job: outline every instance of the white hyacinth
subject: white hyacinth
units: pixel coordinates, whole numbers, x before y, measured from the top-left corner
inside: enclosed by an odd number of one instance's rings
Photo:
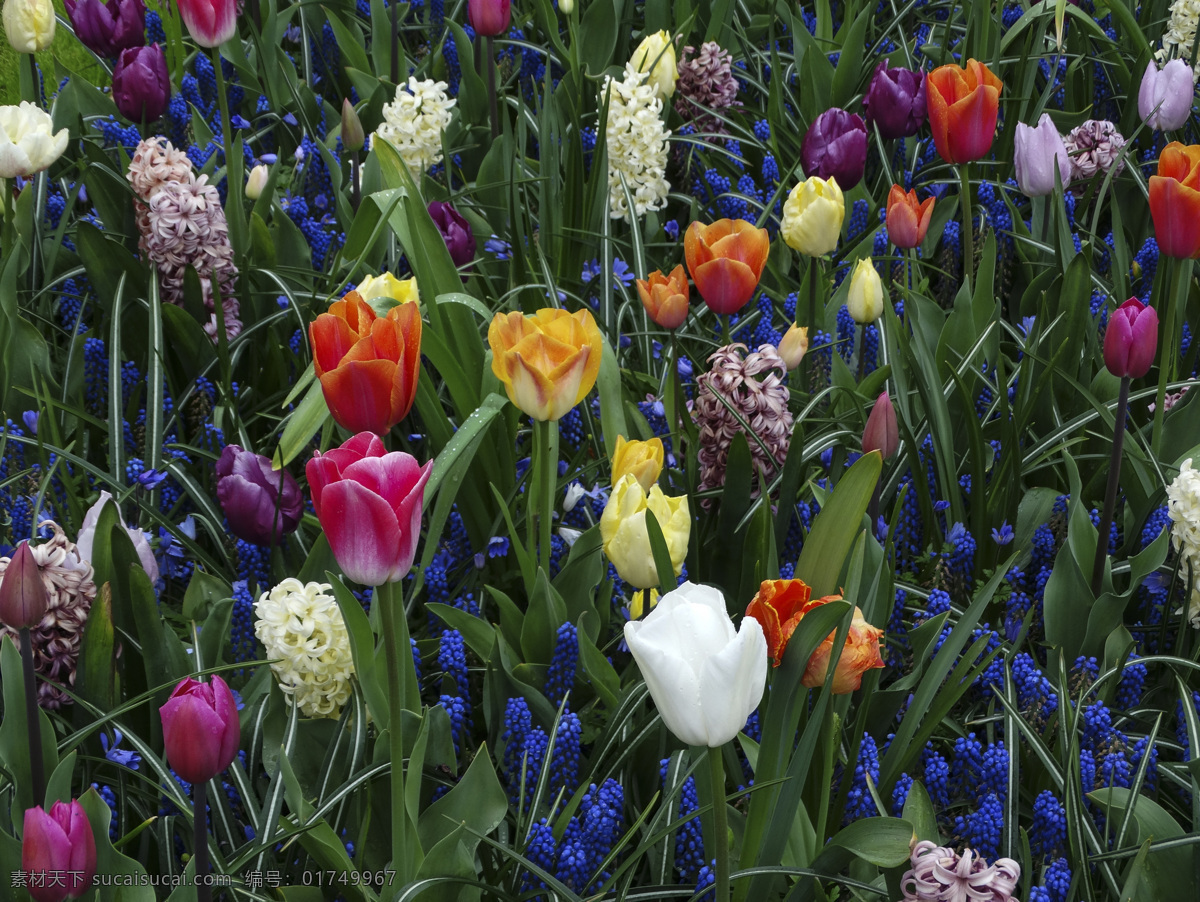
[[[1200,0],[1175,0],[1171,5],[1167,31],[1162,38],[1162,48],[1157,55],[1160,62],[1175,57],[1190,60],[1192,48],[1195,40],[1198,22],[1200,22]],[[1195,74],[1200,75],[1200,62],[1195,62],[1194,67]]]
[[[337,717],[350,696],[354,668],[347,629],[334,597],[326,592],[332,588],[329,584],[311,582],[304,584],[294,578],[288,578],[260,597],[255,606],[255,634],[270,659],[278,659],[270,665],[284,693],[293,697],[302,714],[311,717]]]
[[[451,121],[451,110],[457,101],[447,96],[447,82],[410,77],[407,86],[398,86],[393,103],[385,104],[382,110],[384,121],[373,134],[372,141],[378,136],[394,146],[416,180],[427,170],[441,161],[443,156],[442,133]]]
[[[1184,461],[1177,477],[1167,489],[1169,516],[1172,522],[1172,544],[1181,558],[1180,579],[1187,580],[1190,572],[1193,584],[1188,613],[1193,626],[1200,628],[1200,472],[1192,468],[1192,458]]]
[[[614,219],[622,218],[628,221],[664,207],[671,187],[665,176],[670,132],[665,128],[661,116],[663,103],[650,83],[648,74],[639,72],[632,64],[627,64],[623,80],[606,79],[601,95],[610,96],[606,129],[610,215]],[[627,192],[633,201],[633,212],[628,209]]]

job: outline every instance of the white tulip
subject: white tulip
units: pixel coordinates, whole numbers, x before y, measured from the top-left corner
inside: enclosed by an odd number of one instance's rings
[[[665,724],[679,739],[693,746],[720,747],[739,733],[763,696],[768,667],[767,645],[761,626],[755,618],[744,617],[740,631],[736,631],[726,609],[722,593],[714,588],[687,582],[661,597],[651,613],[644,620],[627,622],[624,636]]]
[[[76,543],[80,557],[91,562],[96,528],[104,505],[113,500],[109,492],[101,491],[100,498],[86,513],[77,538]],[[141,564],[152,584],[156,583],[159,577],[159,568],[153,551],[149,543],[149,534],[139,528],[131,528],[126,525],[118,507],[117,513],[120,524],[126,531],[137,553]]]
[[[48,167],[65,151],[68,140],[68,129],[62,129],[57,134],[53,133],[51,116],[32,103],[23,102],[18,105],[0,106],[0,179],[27,177]]]

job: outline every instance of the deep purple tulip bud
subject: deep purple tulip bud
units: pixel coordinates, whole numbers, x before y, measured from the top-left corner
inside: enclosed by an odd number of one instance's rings
[[[471,263],[475,255],[476,245],[470,225],[464,217],[449,203],[434,201],[429,204],[428,212],[444,238],[449,253],[456,266],[461,268]]]
[[[240,728],[236,702],[226,683],[219,676],[212,676],[211,682],[201,683],[189,677],[179,683],[166,703],[160,708],[166,757],[171,768],[184,780],[190,783],[207,781],[226,769],[236,756],[240,740]]]
[[[297,528],[303,513],[303,499],[296,480],[286,469],[275,470],[269,458],[232,444],[226,445],[216,465],[217,496],[234,535],[246,541],[260,545],[275,545]]]
[[[891,457],[899,448],[899,437],[896,413],[887,389],[878,397],[868,417],[862,439],[863,454],[878,450],[884,459]]]
[[[82,43],[98,55],[104,57],[114,57],[126,49],[145,45],[145,9],[142,0],[108,0],[106,5],[99,0],[65,0],[65,6],[76,35]]]
[[[1123,304],[1110,316],[1104,340],[1104,358],[1107,369],[1114,375],[1121,378],[1140,378],[1148,373],[1156,353],[1159,321],[1156,311],[1135,298],[1131,298]]]
[[[831,108],[818,116],[804,136],[801,146],[801,160],[805,175],[825,179],[834,178],[839,188],[847,192],[861,181],[865,165],[867,145],[867,134],[864,122],[859,116],[838,108]]]
[[[152,44],[143,47],[127,49],[121,52],[113,71],[113,97],[118,109],[124,117],[135,123],[151,122],[161,117],[167,108],[171,95],[171,83],[164,52],[160,45]]]
[[[1035,128],[1018,122],[1016,129],[1014,158],[1017,182],[1022,192],[1028,196],[1042,196],[1052,194],[1056,186],[1055,169],[1064,189],[1069,185],[1071,178],[1071,161],[1063,140],[1049,115],[1043,112]]]
[[[924,73],[901,68],[888,68],[888,60],[878,63],[863,103],[864,113],[867,124],[876,124],[883,139],[896,139],[915,135],[925,122],[927,111]]]
[[[37,902],[59,902],[80,897],[91,888],[97,865],[97,855],[92,827],[80,803],[74,800],[69,803],[55,802],[48,814],[41,806],[25,810],[22,846],[21,868],[25,875],[29,894]]]
[[[15,550],[0,580],[0,622],[13,629],[33,628],[40,623],[48,607],[48,594],[41,577],[41,571],[28,541],[23,541]]]
[[[1153,59],[1149,61],[1140,86],[1138,97],[1139,116],[1151,129],[1171,131],[1182,127],[1191,115],[1195,82],[1192,68],[1183,59],[1175,58],[1164,65],[1161,72]]]
[[[479,36],[496,36],[505,32],[509,27],[511,16],[511,0],[468,0],[468,19],[471,26]]]

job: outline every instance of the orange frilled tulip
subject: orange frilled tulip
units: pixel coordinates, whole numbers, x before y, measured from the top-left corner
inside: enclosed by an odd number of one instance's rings
[[[488,341],[493,353],[492,371],[501,381],[511,402],[536,421],[556,421],[582,401],[595,384],[600,367],[603,342],[601,334],[590,312],[583,310],[572,313],[559,309],[547,308],[530,317],[517,312],[496,314],[489,328]]]
[[[1149,179],[1149,200],[1158,246],[1161,253],[1180,259],[1200,258],[1200,145],[1186,146],[1178,142],[1172,142],[1165,147],[1160,155],[1157,174]]]
[[[315,372],[320,380],[327,404],[335,421],[352,433],[371,432],[382,436],[407,415],[414,402],[420,368],[420,348],[422,324],[418,304],[411,302],[392,307],[385,317],[379,317],[357,292],[352,291],[309,325]]]
[[[938,153],[945,161],[955,164],[967,163],[985,157],[993,142],[998,117],[999,97],[1003,86],[1001,80],[984,65],[970,58],[965,69],[953,64],[940,66],[926,76],[926,92],[929,121]]]
[[[657,270],[649,275],[647,280],[637,280],[636,285],[639,296],[647,313],[656,324],[665,329],[673,330],[681,326],[687,316],[690,290],[684,267],[680,263],[668,276]]]
[[[768,233],[745,220],[722,219],[709,225],[694,221],[686,231],[684,244],[687,267],[705,303],[715,314],[726,315],[735,313],[748,302],[756,289],[768,257],[770,243]]]
[[[901,186],[893,184],[887,200],[886,221],[888,237],[897,248],[908,249],[918,247],[924,240],[927,234],[935,202],[932,196],[921,202],[913,190],[905,191]]]
[[[860,688],[862,678],[866,671],[884,666],[880,650],[880,640],[884,631],[866,622],[860,609],[856,606],[853,613],[852,622],[843,648],[837,662],[831,688],[832,694],[847,694]],[[835,630],[819,645],[810,658],[801,681],[806,688],[818,688],[824,685],[836,635]],[[829,601],[842,600],[840,596],[827,596],[812,602],[806,607],[806,612]]]
[[[788,643],[810,601],[811,588],[800,579],[780,579],[761,582],[760,588],[748,606],[746,615],[755,618],[761,625],[775,666],[779,666]]]

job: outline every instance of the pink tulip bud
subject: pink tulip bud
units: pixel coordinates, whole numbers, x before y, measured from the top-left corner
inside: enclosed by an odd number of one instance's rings
[[[1121,378],[1140,378],[1148,372],[1156,354],[1157,346],[1158,319],[1156,311],[1132,297],[1114,311],[1109,320],[1104,341],[1104,358],[1107,369],[1114,375]]]
[[[234,36],[237,31],[237,0],[178,0],[178,4],[180,15],[190,35],[197,44],[206,48],[218,47]]]
[[[862,439],[863,454],[878,450],[885,460],[897,451],[899,444],[899,436],[896,414],[887,389],[877,399],[867,420]]]
[[[48,607],[48,597],[39,566],[28,541],[24,541],[18,546],[0,580],[0,622],[14,629],[32,628],[39,624]]]
[[[1055,169],[1064,188],[1069,185],[1071,177],[1070,157],[1061,136],[1048,114],[1042,113],[1036,128],[1018,122],[1015,135],[1015,152],[1014,156],[1017,182],[1022,192],[1028,196],[1043,196],[1053,193],[1056,184]]]
[[[509,27],[511,16],[511,0],[468,0],[468,21],[477,34],[483,36],[496,36],[505,32]]]
[[[1149,61],[1139,89],[1138,100],[1139,117],[1152,129],[1171,131],[1182,127],[1190,117],[1194,93],[1194,74],[1190,66],[1182,59],[1177,58],[1170,61],[1160,70],[1154,60]]]
[[[80,803],[74,800],[69,803],[55,802],[48,814],[41,806],[25,810],[22,845],[22,869],[26,876],[26,885],[31,896],[37,902],[59,902],[80,897],[91,888],[96,870],[97,855],[92,827]]]
[[[169,764],[182,779],[190,783],[207,781],[226,769],[236,756],[240,740],[240,728],[236,702],[227,684],[219,676],[213,676],[210,683],[201,683],[190,677],[179,683],[168,700],[160,709],[166,755]]]

